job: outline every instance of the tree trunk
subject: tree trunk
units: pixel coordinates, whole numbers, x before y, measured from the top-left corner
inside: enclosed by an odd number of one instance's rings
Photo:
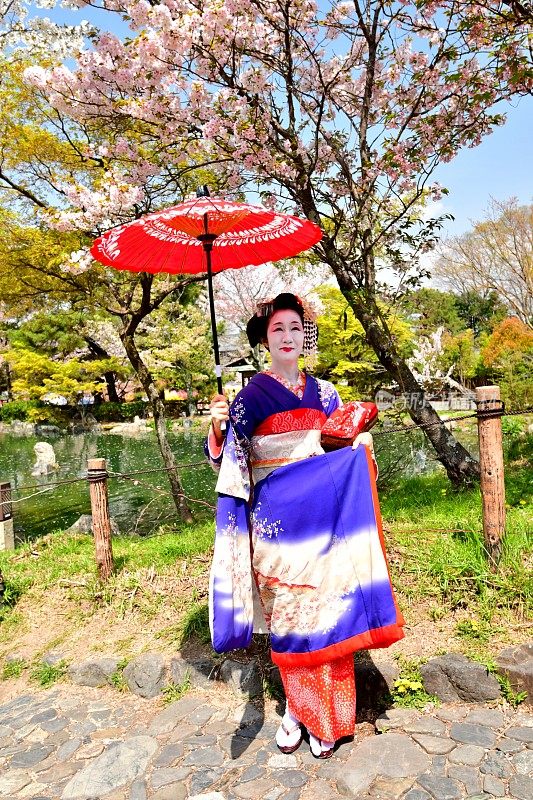
[[[104,374],[107,388],[108,398],[110,402],[120,403],[121,402],[116,389],[116,377],[114,371],[109,371]],[[93,338],[86,335],[85,338],[90,351],[98,358],[109,358],[108,352]]]
[[[150,401],[153,413],[156,433],[160,450],[167,472],[175,505],[180,519],[186,522],[192,522],[193,519],[185,498],[177,470],[176,462],[168,441],[166,426],[166,419],[164,402],[159,393],[150,372],[144,363],[137,349],[132,333],[124,332],[120,336],[129,359]]]
[[[339,280],[340,288],[365,331],[367,341],[375,352],[380,362],[387,370],[389,374],[398,384],[402,392],[408,397],[407,410],[416,425],[430,426],[422,429],[435,450],[438,459],[443,465],[451,482],[456,486],[471,485],[479,480],[479,463],[455,438],[426,399],[424,390],[404,360],[397,352],[393,342],[388,334],[379,323],[380,312],[374,298],[368,292],[363,295],[354,293],[353,287]]]
[[[114,372],[105,372],[104,377],[106,382],[108,397],[109,401],[115,403],[121,403],[116,387],[116,377]]]

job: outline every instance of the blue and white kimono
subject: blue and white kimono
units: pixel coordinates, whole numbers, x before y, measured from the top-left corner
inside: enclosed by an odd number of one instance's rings
[[[268,374],[260,373],[239,393],[230,407],[230,421],[220,453],[207,440],[206,451],[215,469],[219,469],[215,548],[210,581],[210,621],[214,650],[221,652],[249,646],[253,630],[270,631],[273,661],[281,666],[313,665],[330,661],[360,649],[386,646],[403,637],[403,619],[392,590],[386,559],[372,457],[366,447],[348,448],[325,454],[320,444],[320,431],[325,421],[342,402],[332,384],[308,375],[302,399]]]

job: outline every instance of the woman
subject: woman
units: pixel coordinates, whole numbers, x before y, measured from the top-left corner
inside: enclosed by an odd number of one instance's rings
[[[254,376],[229,407],[224,397],[217,394],[211,405],[212,424],[205,449],[214,467],[219,470],[216,538],[210,589],[210,618],[214,649],[221,652],[249,645],[253,629],[270,632],[273,661],[279,666],[288,704],[275,740],[283,753],[293,753],[302,741],[302,725],[308,729],[312,754],[319,759],[331,757],[336,739],[355,733],[355,689],[353,654],[357,649],[386,646],[401,638],[403,621],[392,592],[384,552],[377,499],[370,433],[360,433],[351,447],[325,454],[320,443],[321,427],[342,402],[333,386],[298,370],[298,360],[303,351],[308,323],[301,300],[288,292],[261,306],[246,327],[251,347],[263,342],[270,352],[271,368]]]

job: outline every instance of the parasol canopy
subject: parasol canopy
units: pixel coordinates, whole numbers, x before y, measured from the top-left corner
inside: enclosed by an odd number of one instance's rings
[[[209,196],[200,196],[164,210],[148,214],[141,218],[110,230],[96,239],[91,248],[91,255],[102,264],[118,269],[139,272],[183,274],[207,272],[210,308],[218,388],[222,394],[221,374],[212,284],[212,274],[228,269],[234,269],[292,257],[310,248],[321,239],[322,233],[319,227],[310,221],[257,206]],[[200,191],[205,195],[207,188]]]

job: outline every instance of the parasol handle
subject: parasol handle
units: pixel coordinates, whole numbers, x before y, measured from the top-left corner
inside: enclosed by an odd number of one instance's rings
[[[218,393],[223,395],[222,374],[222,369],[220,364],[220,360],[214,301],[212,274],[211,254],[213,242],[216,237],[215,235],[206,233],[198,237],[202,243],[206,258],[208,281],[208,291],[211,323],[215,361],[215,371],[217,382]],[[221,426],[222,431],[226,431],[226,424],[222,421]],[[206,222],[206,230],[207,228],[207,220]]]

